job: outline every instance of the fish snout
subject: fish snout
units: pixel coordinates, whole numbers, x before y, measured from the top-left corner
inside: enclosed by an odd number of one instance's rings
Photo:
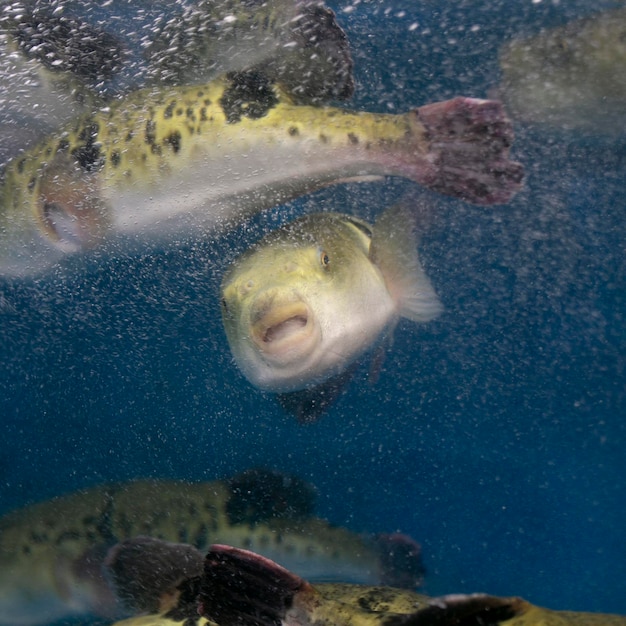
[[[306,302],[296,295],[285,298],[272,294],[264,294],[257,299],[252,309],[250,318],[251,338],[253,343],[265,359],[280,364],[287,364],[303,358],[310,353],[319,340],[319,329],[312,312]]]

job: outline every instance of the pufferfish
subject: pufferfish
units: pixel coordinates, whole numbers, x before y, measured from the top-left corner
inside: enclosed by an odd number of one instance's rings
[[[115,626],[205,626],[211,624],[219,626],[626,626],[626,616],[586,612],[556,611],[538,607],[518,597],[500,597],[484,594],[452,594],[433,598],[407,590],[387,587],[335,583],[314,585],[278,564],[253,552],[224,545],[213,545],[205,556],[187,546],[155,541],[121,543],[106,564],[119,597],[136,616],[115,624]]]
[[[205,233],[232,227],[249,215],[329,185],[387,175],[404,177],[434,190],[478,204],[505,203],[518,191],[523,179],[523,167],[509,158],[512,128],[499,102],[460,97],[396,115],[352,111],[340,108],[299,105],[275,83],[257,71],[229,74],[208,84],[140,90],[81,119],[15,159],[5,168],[0,195],[0,274],[26,275],[42,270],[70,253],[95,246],[116,234],[134,238],[169,237],[184,232]]]
[[[298,572],[315,580],[348,580],[413,587],[419,584],[424,573],[419,545],[407,536],[396,533],[366,536],[335,526],[314,516],[315,491],[310,485],[297,477],[262,469],[253,469],[228,479],[194,483],[172,480],[140,480],[97,486],[29,506],[0,517],[0,626],[35,626],[71,618],[106,617],[112,619],[128,615],[112,587],[106,564],[109,553],[118,552],[117,543],[142,537],[137,550],[144,555],[143,546],[155,539],[172,542],[185,541],[194,549],[206,550],[211,542],[220,541],[250,548],[286,563]]]
[[[239,369],[256,388],[278,394],[279,403],[302,422],[311,422],[323,412],[345,385],[359,357],[378,343],[382,350],[381,338],[389,335],[400,317],[420,323],[431,321],[441,312],[442,306],[420,263],[417,250],[418,228],[414,207],[405,202],[384,211],[373,226],[352,216],[329,212],[305,215],[269,233],[232,262],[224,276],[221,288],[222,319],[232,355]]]

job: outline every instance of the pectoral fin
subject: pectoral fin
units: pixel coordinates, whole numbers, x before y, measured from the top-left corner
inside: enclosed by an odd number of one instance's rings
[[[411,210],[406,201],[388,209],[378,218],[374,226],[370,252],[370,258],[379,268],[383,275],[388,289],[397,304],[399,315],[417,322],[428,322],[440,314],[443,308],[420,262],[417,248],[419,237],[416,212]]]
[[[104,571],[118,599],[126,608],[135,612],[150,612],[155,613],[172,607],[178,599],[178,586],[184,581],[199,575],[202,571],[203,555],[191,545],[172,543],[149,537],[137,537],[112,546],[104,562]]]

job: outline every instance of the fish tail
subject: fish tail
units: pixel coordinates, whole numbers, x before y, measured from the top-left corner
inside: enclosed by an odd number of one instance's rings
[[[382,584],[394,587],[412,589],[421,586],[426,571],[423,565],[421,555],[421,546],[410,537],[401,533],[385,534],[381,533],[374,538],[379,551],[381,562]]]
[[[435,191],[481,205],[499,204],[508,202],[521,187],[523,179],[523,166],[519,163],[509,159],[509,150],[513,140],[513,129],[501,103],[497,101],[459,97],[423,106],[408,113],[412,126],[420,126],[421,136],[429,144],[425,160],[419,159],[417,166],[408,159],[402,166],[403,174]]]

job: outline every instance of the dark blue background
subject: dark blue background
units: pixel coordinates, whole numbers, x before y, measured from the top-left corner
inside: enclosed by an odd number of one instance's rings
[[[514,152],[527,168],[526,188],[507,207],[479,208],[423,192],[431,208],[431,221],[421,246],[423,262],[447,310],[438,320],[422,327],[401,321],[377,383],[368,383],[366,361],[347,392],[324,419],[304,428],[283,414],[270,396],[257,393],[233,366],[222,330],[216,301],[223,266],[267,228],[300,211],[321,208],[355,213],[369,219],[415,187],[399,181],[337,187],[256,218],[241,230],[217,241],[185,241],[160,249],[147,247],[71,259],[48,275],[35,280],[0,282],[0,379],[3,438],[0,448],[0,507],[2,511],[85,485],[144,476],[213,479],[259,464],[297,473],[319,487],[319,514],[357,531],[402,530],[423,542],[427,593],[473,591],[518,595],[551,608],[626,612],[626,523],[625,228],[626,138],[583,138],[549,129],[518,126]],[[560,23],[585,12],[584,3],[440,3],[362,2],[346,13],[347,4],[334,5],[353,45],[358,89],[352,107],[394,112],[459,94],[483,97],[498,81],[496,49],[504,38]]]

